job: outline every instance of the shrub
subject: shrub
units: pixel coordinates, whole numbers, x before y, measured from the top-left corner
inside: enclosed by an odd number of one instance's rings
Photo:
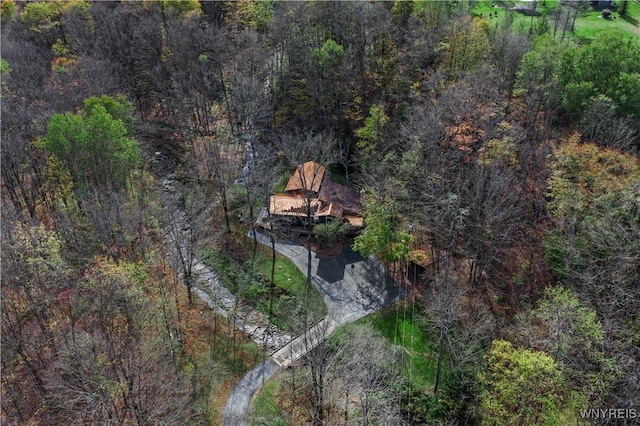
[[[9,20],[13,19],[14,16],[17,9],[17,4],[16,6],[15,0],[3,0],[0,4],[0,16],[4,19]]]
[[[9,65],[9,63],[4,59],[0,59],[0,74],[4,75],[8,75],[9,74],[13,71]]]
[[[332,244],[340,240],[344,235],[345,228],[343,223],[337,220],[324,224],[319,224],[315,226],[313,232],[314,236],[317,240],[323,246]]]

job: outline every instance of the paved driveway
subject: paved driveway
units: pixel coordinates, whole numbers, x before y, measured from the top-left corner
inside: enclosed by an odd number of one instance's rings
[[[396,281],[386,272],[384,267],[373,257],[365,259],[346,246],[338,257],[326,257],[312,252],[311,261],[312,283],[321,294],[328,308],[328,314],[325,320],[330,326],[320,334],[324,337],[338,325],[351,322],[377,311],[399,299],[404,293]],[[223,425],[228,426],[247,426],[251,402],[263,384],[283,366],[290,365],[291,361],[304,355],[313,346],[308,344],[301,345],[299,337],[274,354],[275,358],[263,362],[250,371],[234,388],[228,399],[223,412]],[[276,242],[276,250],[293,261],[296,266],[306,275],[308,258],[308,253],[306,248],[296,243],[285,241]],[[262,244],[271,247],[270,237],[258,232],[257,237]]]
[[[251,402],[257,392],[281,367],[272,360],[268,359],[259,364],[242,378],[234,388],[229,396],[223,412],[223,424],[226,426],[244,426],[248,425],[248,415]]]
[[[311,266],[312,283],[321,294],[328,308],[328,316],[340,324],[351,322],[376,311],[390,304],[399,299],[403,291],[395,280],[386,272],[384,267],[373,257],[366,259],[346,246],[338,257],[328,257],[312,252]],[[276,250],[292,260],[297,267],[306,275],[308,258],[307,249],[299,244],[287,241],[276,242]],[[258,241],[270,247],[271,243],[268,236],[262,233],[257,233]]]

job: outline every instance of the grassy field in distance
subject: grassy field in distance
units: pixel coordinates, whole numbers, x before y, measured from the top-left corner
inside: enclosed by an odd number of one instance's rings
[[[577,39],[594,39],[600,32],[612,29],[621,30],[631,35],[640,36],[640,0],[628,0],[627,13],[622,17],[619,12],[623,0],[618,0],[615,7],[611,8],[612,14],[611,19],[604,19],[601,15],[601,8],[595,8],[589,7],[585,10],[578,13],[575,24],[575,33],[567,32],[567,37],[573,37]],[[536,23],[546,15],[551,29],[553,28],[553,20],[559,5],[559,0],[538,0],[537,10],[540,15],[534,16],[527,16],[518,12],[511,12],[509,8],[529,2],[481,0],[477,2],[473,10],[474,15],[488,20],[491,25],[495,26],[504,21],[506,15],[511,13],[513,18],[512,27],[523,32],[528,32],[532,24]]]

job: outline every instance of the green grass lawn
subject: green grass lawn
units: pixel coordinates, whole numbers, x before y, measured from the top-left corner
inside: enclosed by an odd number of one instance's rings
[[[573,37],[579,40],[594,39],[600,32],[612,29],[621,30],[633,35],[640,35],[640,0],[629,0],[627,13],[624,17],[620,17],[619,10],[621,0],[616,1],[618,8],[612,8],[612,19],[608,20],[602,18],[600,10],[591,8],[578,14],[575,24],[575,33],[567,33],[566,37]],[[507,14],[512,14],[513,21],[512,28],[525,33],[529,32],[532,24],[536,23],[546,15],[552,30],[554,16],[559,4],[558,0],[539,0],[537,10],[541,15],[533,17],[515,12],[510,12],[508,8],[521,3],[516,1],[500,1],[482,0],[477,2],[472,12],[476,16],[481,16],[489,22],[492,27],[502,25]]]
[[[202,257],[203,261],[217,272],[227,288],[234,294],[246,300],[259,311],[268,316],[273,324],[284,330],[296,330],[296,319],[302,317],[307,313],[311,315],[310,322],[316,322],[326,315],[327,309],[323,299],[314,286],[307,282],[306,277],[290,260],[280,254],[276,254],[276,259],[274,279],[275,287],[271,288],[271,251],[267,248],[260,245],[255,262],[248,261],[243,265],[239,265],[233,262],[221,252],[208,248],[203,250]]]
[[[580,39],[590,39],[594,38],[600,33],[607,30],[614,29],[622,30],[630,34],[640,36],[640,2],[636,1],[629,1],[627,14],[622,18],[617,10],[612,10],[613,19],[603,19],[599,10],[591,10],[581,13],[576,21],[575,30],[575,36]]]
[[[527,16],[518,12],[512,12],[504,7],[498,7],[502,3],[497,1],[481,0],[476,3],[476,5],[472,11],[475,16],[481,17],[489,22],[492,28],[498,27],[504,25],[508,15],[513,21],[511,27],[523,33],[528,33],[532,24],[533,24],[544,15],[549,16],[552,11],[557,7],[557,2],[547,1],[546,6],[539,2],[537,9],[541,15],[536,17]],[[509,3],[517,4],[517,2],[511,2]]]
[[[306,277],[295,264],[277,252],[274,273],[274,280],[277,287],[290,293],[296,294],[303,290],[306,283]],[[262,249],[256,264],[257,269],[266,277],[271,277],[272,264],[271,253],[266,253],[267,250]]]
[[[431,391],[435,381],[438,348],[436,339],[431,328],[419,312],[417,306],[413,307],[410,303],[398,303],[382,311],[371,315],[361,320],[369,323],[392,343],[401,346],[404,352],[403,367],[403,374],[409,381],[415,389],[426,392]]]
[[[280,386],[282,374],[278,373],[273,377],[261,388],[256,397],[252,409],[250,423],[251,426],[262,426],[266,425],[273,426],[285,426],[289,423],[285,422],[285,417],[277,403],[277,392]]]

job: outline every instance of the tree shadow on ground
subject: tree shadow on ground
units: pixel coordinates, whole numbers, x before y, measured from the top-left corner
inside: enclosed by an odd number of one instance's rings
[[[353,251],[349,245],[344,245],[339,255],[337,256],[331,257],[316,253],[315,257],[319,259],[317,275],[324,280],[330,283],[333,283],[344,279],[345,269],[351,267],[355,263],[365,260],[359,253]]]
[[[406,290],[403,285],[396,281],[390,272],[379,262],[373,259],[366,259],[368,260],[361,266],[364,270],[363,276],[365,281],[359,283],[360,296],[363,304],[362,307],[369,312],[374,312],[406,296]]]
[[[632,17],[628,14],[628,13],[624,15],[620,15],[620,18],[634,26],[637,27],[639,26],[640,22],[636,19]]]

